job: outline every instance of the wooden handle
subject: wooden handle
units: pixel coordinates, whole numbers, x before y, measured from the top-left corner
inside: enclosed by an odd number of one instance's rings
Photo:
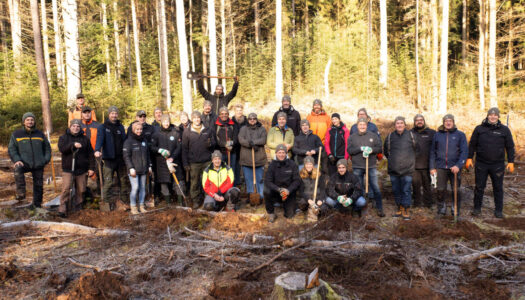
[[[369,175],[368,165],[369,159],[370,158],[366,157],[366,161],[365,178],[365,193],[368,194],[369,182],[368,173]]]
[[[251,149],[252,157],[252,165],[253,179],[254,193],[256,193],[256,182],[255,163],[254,152],[254,148]]]
[[[457,173],[454,173],[454,221],[457,222]]]
[[[318,163],[317,170],[316,179],[314,187],[314,192],[313,197],[314,205],[316,202],[316,198],[318,183],[320,170],[320,166],[322,151],[322,147],[323,146],[319,147],[318,158]]]

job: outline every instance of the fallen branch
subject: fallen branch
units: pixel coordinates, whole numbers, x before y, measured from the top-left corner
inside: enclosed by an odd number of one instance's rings
[[[96,271],[96,272],[100,272],[107,271],[113,274],[123,277],[124,275],[120,273],[112,271],[120,268],[120,266],[116,266],[111,268],[105,269],[103,269],[97,266],[87,264],[83,264],[71,258],[68,258],[68,259],[73,265],[84,268],[92,269]]]
[[[195,243],[201,243],[213,245],[223,247],[229,247],[245,249],[250,250],[265,250],[281,248],[279,245],[244,245],[236,243],[230,243],[232,242],[227,243],[214,241],[206,240],[197,240],[185,238],[178,238],[178,240],[186,242]]]
[[[502,246],[493,248],[483,251],[478,252],[460,257],[461,258],[459,260],[460,264],[465,264],[470,263],[483,258],[496,255],[502,253],[506,252],[517,247],[518,247],[518,245],[515,245],[511,246]]]
[[[221,211],[219,212],[209,211],[201,209],[193,209],[188,207],[183,207],[177,206],[172,209],[185,211],[189,213],[194,213],[203,214],[211,216],[223,215],[234,214],[239,215],[256,220],[258,220],[265,217],[267,215],[263,214],[246,213],[238,212],[231,212]]]
[[[20,221],[0,224],[0,228],[5,229],[12,229],[24,227],[30,227],[41,230],[48,230],[53,231],[66,232],[76,234],[84,234],[101,236],[116,235],[127,235],[130,233],[124,230],[106,229],[102,229],[90,227],[82,225],[75,224],[67,222],[57,222],[37,221],[26,220]]]

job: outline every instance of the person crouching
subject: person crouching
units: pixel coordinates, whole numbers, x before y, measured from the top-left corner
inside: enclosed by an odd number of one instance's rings
[[[347,169],[347,161],[341,158],[337,163],[337,173],[332,175],[327,185],[327,198],[325,203],[330,207],[344,213],[351,212],[357,212],[360,217],[362,209],[366,204],[366,201],[363,195],[362,185],[361,184],[359,178]]]
[[[234,204],[234,211],[239,209],[240,190],[233,186],[234,178],[234,172],[232,168],[222,161],[222,154],[219,150],[215,150],[212,154],[212,163],[203,171],[202,180],[203,188],[206,194],[204,201],[203,208],[209,211],[220,211],[224,209],[229,201]]]

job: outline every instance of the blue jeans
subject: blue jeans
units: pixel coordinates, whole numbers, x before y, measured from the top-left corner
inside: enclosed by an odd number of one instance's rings
[[[143,205],[144,203],[145,196],[146,192],[146,179],[148,175],[146,174],[138,175],[137,173],[136,177],[129,176],[130,184],[131,182],[130,204],[132,206],[136,206],[137,193],[138,193],[139,201],[139,205]]]
[[[346,209],[353,208],[354,211],[358,211],[362,209],[366,204],[366,199],[362,196],[357,199],[357,201],[353,202],[351,206],[346,208],[336,200],[333,199],[329,197],[327,197],[325,203],[331,208],[337,209],[339,211],[345,210]]]
[[[405,207],[406,208],[410,207],[411,203],[412,185],[412,176],[398,176],[390,175],[391,182],[396,205]]]
[[[377,168],[369,168],[368,179],[369,177],[369,189],[368,198],[375,198],[376,208],[378,209],[382,209],[382,196],[379,187],[377,177]],[[352,173],[359,178],[361,183],[363,187],[363,191],[365,191],[365,187],[364,178],[366,170],[361,168],[354,168]]]
[[[253,193],[253,168],[251,167],[246,166],[242,166],[242,168],[246,184],[246,189],[248,193]],[[256,183],[257,192],[262,198],[264,186],[263,180],[264,170],[264,166],[260,166],[255,168],[255,171]]]

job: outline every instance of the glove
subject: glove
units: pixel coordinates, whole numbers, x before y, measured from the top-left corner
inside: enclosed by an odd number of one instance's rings
[[[372,148],[367,146],[362,146],[361,149],[362,152],[363,150],[363,156],[364,158],[368,158],[369,156],[372,152]]]
[[[170,152],[168,150],[161,148],[158,151],[158,153],[162,155],[164,158],[168,158],[170,154]]]
[[[174,173],[176,172],[175,167],[176,165],[173,163],[167,161],[166,163],[170,173]]]
[[[342,202],[343,207],[347,207],[351,205],[353,202],[353,200],[349,197],[347,197],[343,203]]]
[[[437,188],[437,173],[433,173],[432,175],[431,173],[431,185],[434,187],[432,188]]]
[[[473,163],[472,159],[468,158],[470,159],[467,159],[465,166],[466,169],[470,169],[473,165]]]
[[[328,157],[331,163],[334,164],[336,163],[336,159],[334,155],[330,154]]]
[[[153,173],[153,171],[151,167],[149,167],[148,172],[151,176]]]
[[[337,197],[337,201],[342,204],[344,202],[345,198],[345,196],[341,195]]]
[[[515,172],[514,171],[514,163],[508,163],[506,167],[506,170],[510,172],[511,173]]]
[[[259,146],[254,145],[253,147],[254,151],[258,151],[259,150]]]
[[[228,141],[227,140],[226,145],[227,150],[231,152],[233,148],[233,141]]]
[[[186,166],[184,167],[185,171],[189,172],[190,170],[191,172],[191,167],[190,166]]]
[[[254,148],[254,143],[251,139],[249,142],[249,146],[252,148]]]
[[[130,176],[135,177],[136,177],[136,170],[133,168],[132,167],[129,171]]]
[[[287,198],[290,192],[285,188],[280,188],[280,190],[279,191],[283,201],[285,201]]]
[[[378,161],[381,161],[383,158],[383,154],[382,153],[378,153],[376,156]]]

